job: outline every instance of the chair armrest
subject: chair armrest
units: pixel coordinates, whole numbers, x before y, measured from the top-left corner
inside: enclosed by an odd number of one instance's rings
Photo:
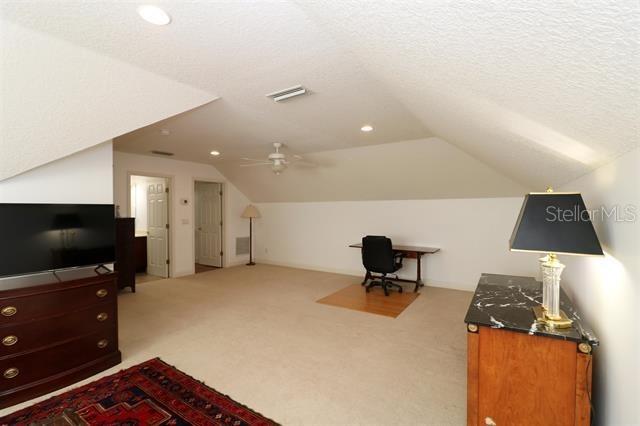
[[[404,253],[400,252],[396,251],[398,252],[394,252],[394,260],[396,264],[401,266],[402,264],[402,262],[405,256]]]

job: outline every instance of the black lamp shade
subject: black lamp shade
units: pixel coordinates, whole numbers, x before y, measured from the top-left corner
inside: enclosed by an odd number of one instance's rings
[[[545,253],[553,253],[591,255],[604,255],[581,195],[577,193],[532,193],[526,195],[515,227],[510,240],[510,249],[516,251],[529,251]]]

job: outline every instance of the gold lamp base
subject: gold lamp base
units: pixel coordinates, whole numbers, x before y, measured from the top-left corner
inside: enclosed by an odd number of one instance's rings
[[[532,308],[533,313],[536,319],[536,321],[544,324],[550,328],[555,328],[562,329],[571,327],[573,321],[567,317],[564,311],[560,310],[560,316],[557,318],[550,318],[547,314],[546,310],[541,306],[537,306]]]

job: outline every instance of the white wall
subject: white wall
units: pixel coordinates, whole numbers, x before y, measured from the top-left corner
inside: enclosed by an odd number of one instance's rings
[[[0,23],[0,124],[0,180],[100,143],[104,141],[212,101],[216,96],[136,67],[113,58],[27,28],[1,18]]]
[[[113,202],[113,191],[112,142],[108,141],[101,144],[79,152],[70,156],[60,159],[0,182],[0,203],[84,203],[109,204]]]
[[[258,261],[359,275],[363,273],[359,250],[346,247],[352,243],[359,242],[363,236],[368,234],[387,235],[397,243],[415,244],[440,247],[442,252],[423,258],[423,280],[432,285],[469,290],[474,290],[481,272],[489,272],[522,275],[537,275],[536,254],[509,252],[508,242],[523,199],[518,198],[455,199],[435,200],[292,203],[258,203],[262,218],[256,220],[256,257]],[[413,278],[415,273],[415,261],[406,259],[401,275]]]
[[[171,178],[171,205],[170,212],[172,249],[171,254],[171,276],[179,276],[193,274],[195,261],[193,224],[194,218],[193,200],[194,196],[194,180],[198,180],[220,182],[224,184],[223,207],[224,237],[224,265],[229,266],[246,262],[249,256],[235,256],[235,238],[247,236],[249,232],[247,220],[240,218],[242,211],[249,201],[242,193],[211,165],[127,153],[114,151],[114,195],[115,203],[121,206],[121,212],[126,212],[130,196],[128,180],[128,174],[165,176]],[[188,205],[182,205],[179,200],[187,198]]]
[[[581,191],[588,209],[594,209],[604,206],[610,211],[614,206],[632,208],[635,212],[635,221],[616,221],[613,217],[602,220],[599,215],[594,218],[594,224],[606,257],[578,257],[564,256],[561,260],[566,266],[563,276],[562,286],[578,306],[585,320],[591,325],[601,342],[601,346],[594,351],[594,390],[597,424],[608,425],[640,425],[640,323],[638,315],[640,307],[640,149],[635,149],[617,160],[583,177],[565,185],[563,189]],[[620,210],[619,217],[631,219],[632,215]]]

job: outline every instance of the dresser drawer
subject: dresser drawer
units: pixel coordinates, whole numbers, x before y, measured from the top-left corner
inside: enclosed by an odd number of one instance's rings
[[[35,382],[40,379],[62,373],[117,351],[117,330],[114,326],[110,328],[69,342],[32,353],[10,357],[0,361],[0,393]]]
[[[0,327],[0,360],[7,356],[13,355],[51,345],[64,340],[68,340],[116,326],[117,316],[116,304],[111,301],[92,305],[84,309],[43,319],[7,325]]]
[[[111,278],[107,280],[89,285],[73,286],[66,288],[58,288],[54,290],[42,289],[36,292],[12,297],[0,297],[0,326],[17,323],[81,309],[96,303],[111,301],[115,303],[117,294],[115,280]]]

